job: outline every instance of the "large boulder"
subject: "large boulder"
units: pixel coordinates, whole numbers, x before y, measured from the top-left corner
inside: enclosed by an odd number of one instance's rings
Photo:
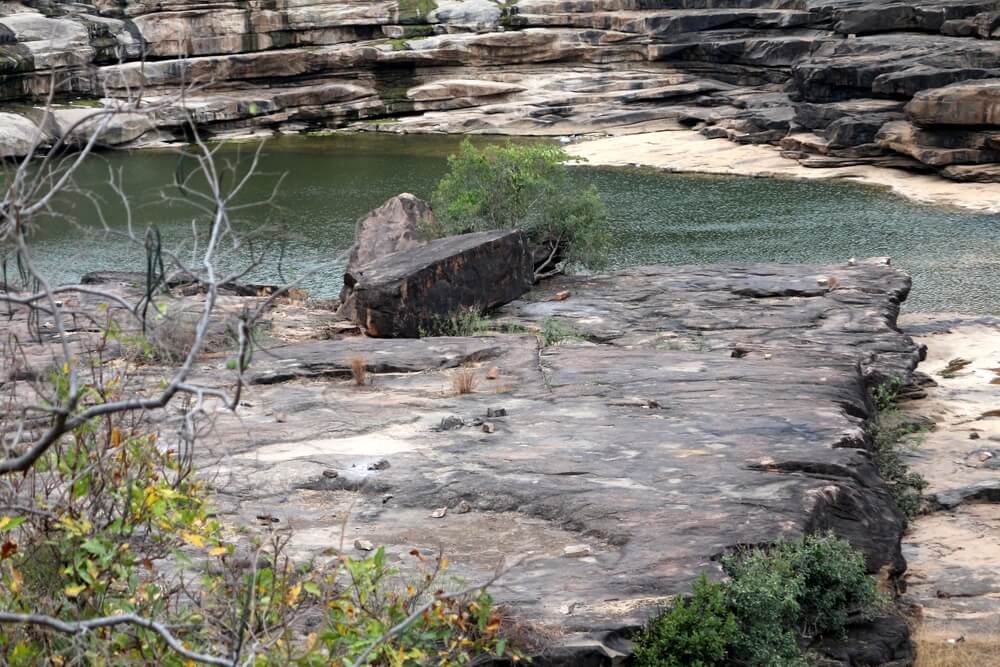
[[[0,158],[18,158],[23,157],[33,150],[37,141],[41,130],[29,119],[17,114],[0,112]],[[42,145],[49,143],[43,138]]]
[[[463,309],[475,308],[489,310],[516,299],[530,289],[533,281],[532,254],[527,238],[521,231],[489,231],[442,238],[412,249],[390,254],[362,266],[344,278],[352,285],[356,321],[368,335],[383,337],[414,337],[432,329],[436,321]]]
[[[355,319],[353,291],[354,287],[354,276],[363,265],[395,252],[419,247],[429,242],[420,226],[434,220],[433,212],[427,202],[409,193],[402,193],[393,197],[358,220],[355,232],[355,237],[344,276],[344,286],[341,292],[341,307],[338,314],[346,319]]]

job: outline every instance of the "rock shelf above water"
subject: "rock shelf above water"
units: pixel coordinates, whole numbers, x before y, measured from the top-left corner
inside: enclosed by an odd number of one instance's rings
[[[492,591],[519,617],[557,638],[556,664],[598,664],[627,649],[621,639],[672,595],[686,591],[699,572],[719,575],[718,556],[740,545],[772,542],[830,528],[864,551],[871,572],[901,574],[900,536],[903,522],[868,456],[864,423],[872,408],[865,390],[888,376],[909,376],[922,350],[894,324],[910,285],[907,275],[882,263],[818,267],[776,265],[639,268],[606,275],[561,278],[500,310],[498,318],[530,328],[557,321],[574,335],[556,345],[540,348],[537,336],[521,333],[453,338],[379,340],[359,337],[286,344],[258,353],[238,421],[221,417],[213,443],[199,454],[207,461],[222,461],[213,480],[226,520],[253,526],[256,516],[272,517],[293,530],[292,545],[300,554],[321,557],[361,539],[385,546],[391,559],[406,568],[411,549],[446,552],[454,574],[469,580],[488,578],[500,560],[524,559]],[[359,387],[347,380],[354,357],[364,358],[372,383]],[[451,387],[455,372],[475,372],[474,393],[457,395]]]
[[[707,135],[745,144],[774,144],[807,167],[870,165],[936,173],[957,181],[997,182],[996,101],[1000,71],[1000,4],[995,0],[921,0],[905,3],[876,0],[679,0],[575,2],[566,0],[345,2],[332,0],[268,4],[221,2],[207,10],[195,3],[96,0],[92,5],[64,2],[5,4],[0,19],[0,100],[16,102],[42,94],[53,71],[63,74],[65,94],[106,99],[108,105],[143,88],[143,98],[153,104],[169,99],[183,84],[201,83],[183,102],[156,113],[152,124],[126,114],[109,124],[101,141],[112,146],[183,138],[184,107],[208,135],[343,127],[418,132],[566,135],[582,133],[650,131],[680,122]],[[50,116],[16,105],[17,116],[0,116],[0,156],[17,155],[28,149],[35,125],[53,141],[89,107],[59,106]]]

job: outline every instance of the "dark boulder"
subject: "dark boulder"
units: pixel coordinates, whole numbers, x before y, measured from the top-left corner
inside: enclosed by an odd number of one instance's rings
[[[515,299],[530,289],[533,281],[532,252],[527,239],[521,231],[491,231],[442,238],[412,249],[387,255],[362,266],[344,279],[352,285],[355,308],[354,319],[368,335],[382,337],[416,337],[423,331],[431,330],[436,320],[467,308],[492,309]]]
[[[341,293],[341,307],[338,314],[345,319],[354,319],[353,276],[364,265],[392,253],[425,245],[428,241],[422,229],[425,224],[433,223],[434,217],[430,205],[425,201],[409,193],[402,193],[389,199],[381,206],[371,211],[357,221],[353,245],[345,272],[344,283]]]
[[[910,639],[908,627],[905,620],[897,616],[887,616],[867,622],[862,622],[849,626],[846,630],[847,637],[830,637],[819,642],[810,648],[819,656],[817,663],[821,667],[852,667],[864,665],[880,665],[892,667],[912,665],[915,657],[914,646]]]

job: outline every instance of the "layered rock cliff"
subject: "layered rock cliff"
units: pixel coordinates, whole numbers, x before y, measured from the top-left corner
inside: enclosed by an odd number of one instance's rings
[[[679,122],[707,134],[745,143],[773,143],[808,166],[872,164],[936,172],[956,180],[1000,181],[1000,0],[514,0],[392,0],[376,2],[321,0],[93,0],[95,4],[32,0],[24,4],[0,1],[0,97],[8,103],[42,95],[54,77],[65,95],[112,99],[128,97],[140,89],[149,104],[194,84],[182,103],[207,132],[360,126],[412,131],[548,134],[647,130]],[[28,108],[0,116],[0,152],[16,155],[36,125],[53,137],[65,132],[89,111],[69,104],[49,117]],[[112,144],[183,137],[183,117],[174,105],[157,113],[154,123],[127,117],[114,121],[103,141]]]

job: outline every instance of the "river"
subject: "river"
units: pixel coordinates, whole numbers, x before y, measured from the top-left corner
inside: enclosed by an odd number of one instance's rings
[[[914,288],[907,310],[1000,313],[1000,217],[916,204],[875,188],[833,181],[803,181],[665,174],[641,169],[620,170],[583,167],[573,169],[574,182],[595,186],[608,207],[615,245],[610,257],[612,268],[646,263],[697,264],[734,261],[824,262],[887,255],[914,277]],[[265,197],[281,174],[286,175],[271,205],[237,212],[234,217],[241,229],[268,227],[263,240],[284,239],[280,253],[275,248],[247,280],[274,282],[317,270],[302,284],[312,295],[329,296],[339,292],[343,262],[337,259],[350,244],[356,219],[394,194],[405,191],[429,198],[460,138],[447,136],[404,136],[372,133],[359,135],[291,136],[269,140],[263,147],[260,174],[252,180],[250,197]],[[78,183],[81,189],[107,202],[104,213],[112,227],[121,228],[125,216],[107,183],[109,169],[121,174],[137,223],[157,225],[168,245],[187,237],[194,216],[182,192],[168,184],[190,164],[172,151],[107,152],[90,160]],[[92,206],[81,197],[67,198],[56,207],[61,214],[75,216],[76,226],[59,217],[47,221],[35,240],[36,260],[56,283],[75,282],[84,272],[100,269],[140,270],[146,264],[143,248],[100,232]],[[221,160],[247,160],[256,145],[234,142],[220,147]],[[228,248],[227,265],[239,266],[261,245]],[[182,203],[163,203],[164,194]]]

